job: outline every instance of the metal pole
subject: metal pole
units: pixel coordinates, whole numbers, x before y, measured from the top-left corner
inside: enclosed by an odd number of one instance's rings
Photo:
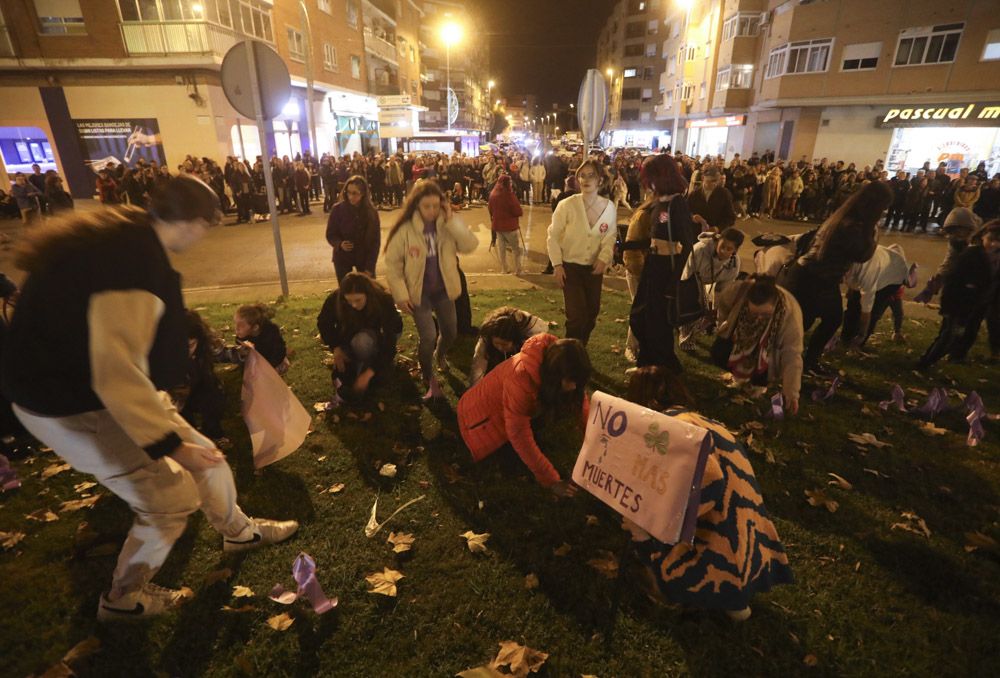
[[[310,151],[313,158],[318,160],[319,156],[313,106],[313,62],[314,56],[312,44],[311,25],[307,7],[304,0],[300,0],[299,5],[305,43],[306,56],[305,60],[306,88],[306,109]]]
[[[267,197],[278,268],[279,278],[282,291],[282,296],[287,297],[289,293],[288,283],[275,201],[275,192],[266,140],[266,136],[255,51],[256,41],[246,40],[245,43],[250,74],[251,91],[262,153],[263,167]]]
[[[445,94],[446,104],[446,127],[449,131],[451,128],[450,103],[451,98],[450,77],[450,42],[446,42],[446,90]]]

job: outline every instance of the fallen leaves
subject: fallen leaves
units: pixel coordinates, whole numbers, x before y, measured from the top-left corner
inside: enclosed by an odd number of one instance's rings
[[[979,531],[967,532],[964,534],[966,541],[964,548],[965,552],[972,552],[977,550],[990,551],[994,553],[1000,553],[1000,543],[995,539]]]
[[[41,479],[48,479],[71,468],[68,463],[57,464],[53,464],[45,468],[41,473]]]
[[[602,550],[598,552],[600,555],[587,561],[587,564],[603,576],[610,579],[616,578],[619,570],[619,563],[615,554],[609,551]]]
[[[531,573],[525,576],[524,582],[525,590],[533,590],[539,588],[540,582],[538,577],[535,573]]]
[[[283,613],[270,617],[266,622],[268,626],[277,631],[285,631],[294,623],[294,619],[287,613]]]
[[[85,481],[74,485],[74,491],[78,493],[82,493],[92,488],[97,486],[97,483],[89,481]]]
[[[804,664],[809,667],[814,667],[818,665],[818,658],[813,654],[807,654],[803,659]]]
[[[65,501],[61,503],[59,510],[60,513],[77,511],[86,508],[91,508],[98,502],[102,495],[91,495],[93,496],[83,498],[76,500]]]
[[[91,636],[78,643],[63,656],[59,663],[51,667],[43,674],[43,678],[54,678],[71,677],[77,675],[74,666],[98,651],[102,645],[98,638]]]
[[[564,542],[561,546],[554,548],[553,551],[554,556],[559,557],[564,557],[572,550],[572,546],[569,544]]]
[[[895,530],[897,529],[907,531],[930,539],[931,533],[925,521],[920,516],[913,512],[903,512],[901,515],[905,522],[893,523],[890,529]]]
[[[876,469],[870,468],[863,468],[863,471],[872,475],[878,478],[889,479],[892,477],[881,472]]]
[[[26,515],[25,518],[41,522],[53,522],[59,520],[59,516],[50,510],[42,508]]]
[[[851,433],[847,435],[848,439],[860,446],[867,446],[869,445],[879,449],[886,447],[891,447],[891,444],[878,440],[875,435],[865,432],[867,433],[857,434]]]
[[[828,476],[832,478],[827,484],[838,487],[838,488],[849,491],[853,489],[853,485],[843,477],[831,472],[828,472]]]
[[[404,577],[402,573],[388,568],[384,568],[383,572],[377,572],[367,576],[366,581],[372,588],[367,592],[393,597],[397,597],[397,588],[396,583]]]
[[[932,422],[926,421],[920,423],[918,427],[921,432],[929,436],[936,436],[945,435],[948,431],[946,429],[935,426]]]
[[[411,505],[424,499],[426,495],[420,495],[420,496],[405,503],[394,511],[390,516],[380,523],[377,520],[377,513],[378,499],[376,498],[371,510],[370,516],[365,528],[365,533],[366,537],[371,538],[379,531],[394,517],[403,510]]]
[[[490,533],[483,533],[479,534],[475,533],[470,530],[460,535],[458,535],[466,539],[468,550],[474,553],[484,553],[488,551],[486,543],[490,536]]]
[[[4,550],[8,550],[12,548],[22,541],[26,535],[22,532],[6,532],[0,531],[0,545]]]
[[[393,545],[393,552],[400,553],[410,551],[415,540],[414,534],[404,533],[400,533],[390,532],[387,542]]]
[[[825,508],[831,513],[836,512],[839,507],[839,502],[829,498],[822,489],[816,489],[814,490],[805,490],[805,494],[807,498],[807,502],[814,507],[821,507]]]
[[[504,641],[499,644],[500,650],[490,665],[495,670],[506,666],[509,670],[511,675],[524,678],[530,673],[537,673],[548,658],[548,654],[517,643],[513,641]]]
[[[599,520],[597,516],[588,514],[586,517],[586,525],[591,526],[595,526],[599,525]]]
[[[394,478],[397,474],[398,470],[396,464],[386,463],[379,468],[379,475],[390,478]]]
[[[255,592],[251,588],[241,585],[237,585],[233,587],[232,597],[236,598],[249,597],[255,597]]]
[[[335,494],[339,493],[343,491],[345,487],[344,483],[336,483],[321,491],[320,494],[327,493],[331,494]]]

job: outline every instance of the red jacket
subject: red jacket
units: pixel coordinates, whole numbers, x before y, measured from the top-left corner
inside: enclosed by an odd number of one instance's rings
[[[501,232],[511,232],[519,229],[519,218],[523,213],[521,205],[512,190],[504,190],[499,185],[490,193],[488,205],[492,221],[492,229]]]
[[[500,364],[463,395],[458,404],[458,417],[461,434],[475,461],[482,460],[509,442],[540,483],[547,487],[559,481],[560,475],[538,447],[531,429],[531,419],[536,414],[538,394],[541,384],[540,369],[545,349],[558,339],[552,334],[539,334],[526,340],[519,353]]]

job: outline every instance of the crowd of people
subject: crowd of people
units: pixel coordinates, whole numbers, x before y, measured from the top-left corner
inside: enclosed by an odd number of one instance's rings
[[[745,448],[722,425],[695,412],[675,347],[693,348],[699,334],[712,335],[709,357],[738,384],[759,395],[776,383],[784,413],[798,414],[803,372],[829,373],[820,360],[840,328],[843,342],[861,347],[889,308],[894,314],[894,336],[902,341],[900,291],[917,283],[902,249],[878,244],[879,226],[895,226],[897,198],[908,177],[890,182],[879,164],[858,171],[841,163],[784,163],[766,155],[729,162],[662,153],[530,156],[514,149],[473,158],[407,154],[340,159],[272,159],[280,209],[309,213],[309,202],[323,200],[338,287],[324,302],[316,318],[320,336],[332,353],[331,407],[362,398],[399,376],[393,368],[405,313],[413,319],[425,403],[442,399],[441,375],[452,372],[448,357],[459,331],[478,333],[468,388],[457,401],[458,428],[472,462],[512,449],[542,485],[562,499],[579,489],[558,470],[538,444],[534,429],[560,419],[585,420],[592,370],[587,347],[601,312],[602,277],[620,248],[630,290],[628,400],[706,428],[713,444],[702,485],[702,500],[716,507],[698,515],[695,546],[662,544],[635,525],[627,525],[645,573],[640,584],[659,600],[725,611],[735,620],[747,619],[751,596],[792,580],[787,558],[761,497]],[[219,449],[229,445],[220,421],[225,398],[213,368],[220,361],[242,363],[253,348],[281,375],[291,366],[272,307],[241,305],[234,317],[235,339],[227,346],[184,301],[167,253],[190,249],[220,220],[230,197],[243,221],[249,194],[259,190],[260,159],[252,166],[231,157],[224,166],[190,157],[173,177],[161,167],[104,168],[96,188],[109,209],[74,215],[58,227],[32,229],[17,247],[17,265],[28,273],[2,347],[3,392],[24,427],[78,470],[90,474],[129,505],[137,516],[97,615],[105,621],[155,615],[180,603],[181,593],[151,583],[192,512],[201,508],[229,552],[255,548],[289,539],[299,524],[248,517],[237,504],[234,477]],[[945,355],[960,361],[985,320],[994,358],[1000,358],[1000,226],[988,188],[978,189],[975,171],[936,185],[926,213],[949,239],[948,257],[921,295],[941,294],[941,333],[919,362],[923,370]],[[480,328],[472,329],[468,287],[459,260],[480,245],[459,214],[468,200],[487,203],[501,250],[513,249],[515,270],[521,265],[517,223],[522,199],[552,202],[546,246],[554,280],[565,296],[565,338],[555,337],[531,310],[505,307],[488,312]],[[755,237],[754,271],[741,271],[738,253],[747,238],[734,226],[738,217],[761,213],[822,220],[822,224],[794,237]],[[619,200],[635,208],[623,239],[617,229]],[[721,585],[705,587],[711,567],[740,573]],[[401,207],[382,243],[379,209]],[[736,524],[732,504],[754,514],[752,530]],[[374,279],[381,264],[387,286]],[[847,280],[846,318],[841,286]]]

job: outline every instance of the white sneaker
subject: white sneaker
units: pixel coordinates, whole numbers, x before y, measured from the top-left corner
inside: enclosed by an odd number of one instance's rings
[[[279,543],[291,537],[299,528],[297,521],[280,521],[252,518],[254,533],[249,539],[241,540],[224,539],[223,552],[238,552],[250,550],[264,546]]]
[[[156,616],[175,608],[192,596],[190,589],[170,589],[147,582],[141,589],[123,596],[112,603],[102,594],[99,604],[97,615],[98,621],[135,621]]]

